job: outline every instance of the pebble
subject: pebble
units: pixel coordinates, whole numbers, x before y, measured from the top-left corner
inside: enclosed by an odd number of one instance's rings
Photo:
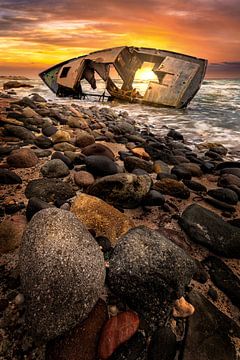
[[[195,311],[194,307],[191,304],[186,301],[184,297],[179,298],[181,299],[176,300],[173,309],[173,316],[179,318],[185,318],[191,316]]]
[[[78,172],[74,172],[74,180],[77,186],[78,185],[80,187],[84,187],[84,188],[89,186],[93,184],[95,180],[92,174],[86,171],[76,171]]]
[[[61,160],[59,159],[54,159],[47,162],[42,166],[40,170],[42,174],[44,177],[53,178],[60,178],[68,176],[70,173],[68,166]]]

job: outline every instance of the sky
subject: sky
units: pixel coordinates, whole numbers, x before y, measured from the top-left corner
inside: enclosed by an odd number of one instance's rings
[[[240,0],[126,0],[4,0],[0,0],[0,75],[24,75],[36,78],[39,72],[62,61],[100,49],[125,45],[151,47],[173,51],[208,59],[209,63],[207,75],[210,78],[240,78]]]

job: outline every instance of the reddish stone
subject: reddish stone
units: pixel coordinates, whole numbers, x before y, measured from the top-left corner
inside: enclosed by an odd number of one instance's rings
[[[120,345],[128,340],[135,334],[138,329],[139,325],[139,318],[137,314],[131,311],[127,311],[118,314],[118,315],[108,320],[103,329],[101,335],[99,345],[99,355],[100,359],[108,359],[116,349]]]
[[[69,332],[48,342],[46,350],[45,360],[95,360],[99,357],[97,355],[99,338],[102,328],[104,324],[108,319],[107,308],[106,303],[100,299],[89,315],[87,319],[82,323]]]

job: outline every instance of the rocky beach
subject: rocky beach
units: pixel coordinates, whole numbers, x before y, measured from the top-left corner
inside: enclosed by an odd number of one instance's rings
[[[0,225],[0,360],[34,359],[39,360],[194,360],[238,360],[240,356],[240,157],[236,142],[231,149],[222,143],[206,141],[191,143],[183,132],[166,125],[156,133],[149,124],[136,120],[134,111],[109,107],[108,104],[85,104],[79,101],[49,101],[23,80],[25,96],[15,94],[19,78],[5,82],[0,93],[0,184],[1,188]]]

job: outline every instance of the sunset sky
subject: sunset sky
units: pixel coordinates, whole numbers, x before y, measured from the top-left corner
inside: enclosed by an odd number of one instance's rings
[[[155,47],[161,49],[166,49],[208,59],[210,64],[208,71],[208,77],[240,77],[240,0],[187,0],[183,1],[173,0],[70,0],[0,0],[0,75],[24,75],[36,77],[39,72],[54,64],[98,49],[124,45]]]

